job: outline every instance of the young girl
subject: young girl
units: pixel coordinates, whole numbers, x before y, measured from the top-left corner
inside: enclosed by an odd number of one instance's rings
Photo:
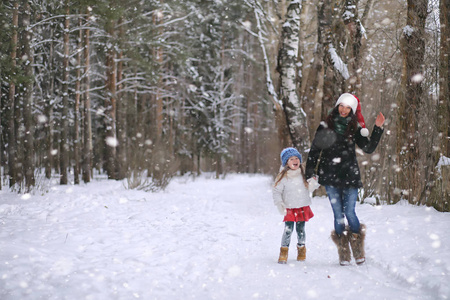
[[[283,170],[277,175],[273,189],[273,195],[274,203],[277,207],[280,213],[284,216],[285,228],[282,236],[280,252],[278,263],[282,264],[286,264],[288,255],[289,246],[295,222],[298,239],[297,247],[298,253],[297,260],[302,261],[306,259],[305,234],[305,222],[314,216],[309,206],[311,202],[305,179],[303,167],[301,164],[302,158],[299,152],[294,148],[286,148],[280,154]]]

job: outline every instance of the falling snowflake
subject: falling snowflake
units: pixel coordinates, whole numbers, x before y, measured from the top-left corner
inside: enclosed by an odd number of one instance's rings
[[[107,137],[105,141],[108,146],[113,147],[117,147],[119,144],[118,140],[114,137]]]

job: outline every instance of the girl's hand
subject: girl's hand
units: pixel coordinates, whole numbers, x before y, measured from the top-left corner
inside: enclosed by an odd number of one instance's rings
[[[307,189],[308,189],[310,193],[314,192],[316,189],[320,187],[320,183],[319,185],[317,178],[315,176],[310,178],[307,181],[308,184]]]
[[[287,211],[286,210],[286,209],[282,203],[279,203],[277,206],[277,208],[280,214],[284,216],[285,216]]]
[[[385,119],[384,115],[380,112],[377,117],[376,120],[375,125],[378,127],[382,127],[385,121]]]

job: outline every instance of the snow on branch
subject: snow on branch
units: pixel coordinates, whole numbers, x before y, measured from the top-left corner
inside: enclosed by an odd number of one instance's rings
[[[437,164],[437,168],[440,173],[441,171],[441,167],[444,166],[449,166],[450,164],[450,158],[442,155],[439,160]]]
[[[415,30],[414,28],[409,25],[406,25],[403,29],[403,33],[408,36],[410,37],[413,33]]]
[[[350,76],[349,77],[349,72],[347,66],[342,60],[337,53],[334,47],[330,43],[329,49],[329,53],[335,69],[347,80]]]

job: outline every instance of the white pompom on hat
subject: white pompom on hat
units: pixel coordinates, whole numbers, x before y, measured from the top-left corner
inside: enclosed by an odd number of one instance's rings
[[[349,93],[343,93],[338,99],[336,103],[336,106],[340,105],[338,104],[343,104],[349,106],[352,110],[355,115],[356,115],[358,122],[362,128],[361,128],[360,132],[363,137],[367,137],[369,135],[369,131],[366,127],[364,118],[361,111],[361,107],[360,100],[355,96]]]

